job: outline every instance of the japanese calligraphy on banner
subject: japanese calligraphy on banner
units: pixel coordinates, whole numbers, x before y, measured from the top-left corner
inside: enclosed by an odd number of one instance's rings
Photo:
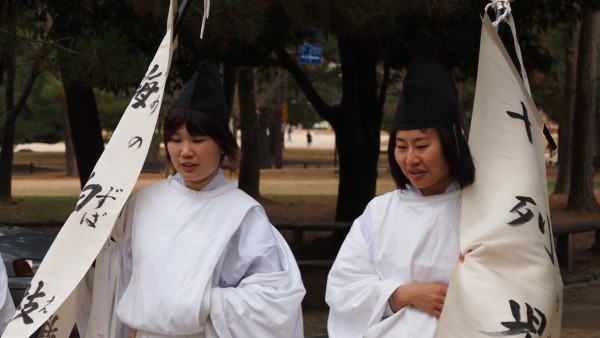
[[[80,195],[78,203],[59,233],[37,272],[14,316],[3,334],[2,338],[28,337],[42,325],[47,337],[68,337],[73,326],[74,318],[63,318],[54,313],[68,299],[67,305],[72,302],[73,297],[69,298],[93,262],[109,235],[120,212],[133,189],[146,157],[155,128],[160,109],[173,51],[176,47],[173,41],[173,24],[177,1],[171,0],[167,22],[167,31],[147,72],[131,101],[125,111],[106,148],[101,156]]]
[[[484,14],[475,98],[469,141],[477,172],[475,184],[463,191],[461,227],[461,253],[465,256],[464,263],[457,265],[451,280],[435,337],[560,337],[563,297],[563,286],[554,249],[548,198],[544,156],[543,123],[536,107],[488,17]]]

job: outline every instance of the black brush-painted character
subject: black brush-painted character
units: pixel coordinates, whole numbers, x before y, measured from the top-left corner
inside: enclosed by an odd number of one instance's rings
[[[42,298],[46,296],[46,293],[42,289],[44,285],[44,281],[39,281],[36,291],[30,294],[30,288],[26,290],[24,297],[27,301],[25,304],[21,305],[22,303],[17,307],[17,315],[13,319],[23,318],[24,324],[33,324],[33,319],[28,315],[38,309],[40,304],[36,301],[38,298]]]
[[[514,226],[519,226],[524,224],[528,222],[533,219],[534,215],[531,209],[525,208],[528,203],[538,206],[535,202],[531,197],[521,196],[515,196],[520,201],[509,211],[511,212],[519,214],[519,217],[508,223],[509,225]],[[525,212],[521,211],[521,209],[525,209]]]
[[[110,195],[113,191],[113,189],[116,194],[124,191],[119,188],[110,187],[110,189],[107,193],[103,195],[99,195],[100,192],[102,192],[103,188],[100,184],[87,184],[82,190],[82,192],[79,198],[79,202],[74,210],[78,211],[80,210],[95,197],[99,199],[98,203],[95,209],[99,209],[103,206],[107,199],[116,200],[116,197]],[[86,194],[87,190],[90,192]]]
[[[96,224],[101,216],[106,216],[107,214],[108,213],[104,213],[101,215],[96,212],[92,214],[91,213],[91,217],[87,217],[87,211],[82,217],[79,224],[85,224],[90,227],[96,228]]]
[[[136,103],[132,104],[132,107],[136,109],[140,107],[145,108],[146,106],[146,100],[154,93],[159,92],[160,88],[157,81],[150,81],[162,75],[162,72],[157,73],[159,65],[154,65],[154,66],[149,75],[143,79],[149,81],[145,82],[139,87],[134,96]]]
[[[507,111],[507,113],[511,118],[523,120],[523,121],[525,125],[527,135],[530,143],[533,144],[532,137],[531,127],[531,123],[529,120],[527,110],[523,102],[521,102],[522,107],[523,111],[523,115],[521,115],[515,112],[509,111]]]
[[[59,316],[55,315],[53,315],[41,326],[40,331],[38,338],[55,338],[57,337],[56,333],[58,332],[58,328],[54,326],[59,318]]]
[[[509,302],[514,321],[501,322],[502,326],[506,327],[509,330],[493,332],[478,331],[488,336],[499,337],[504,337],[515,336],[525,334],[525,338],[532,338],[532,334],[536,334],[541,337],[547,325],[546,317],[543,312],[538,309],[533,307],[526,303],[526,321],[521,321],[520,305],[515,300],[509,300]]]
[[[528,202],[529,203],[537,207],[537,205],[534,199],[530,197],[524,196],[516,196],[516,198],[519,202],[509,211],[513,213],[517,213],[519,217],[513,220],[508,223],[509,225],[514,227],[521,226],[527,223],[533,219],[534,213],[532,209],[526,207]],[[548,234],[550,245],[550,249],[544,244],[545,251],[546,251],[553,265],[556,265],[553,243],[552,232],[550,228],[551,224],[549,218],[548,219],[547,224],[549,229]],[[538,226],[539,230],[542,234],[546,234],[546,222],[542,213],[538,211]]]

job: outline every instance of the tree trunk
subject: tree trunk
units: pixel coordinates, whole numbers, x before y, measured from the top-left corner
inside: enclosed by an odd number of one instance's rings
[[[257,200],[260,196],[259,187],[260,171],[260,167],[258,131],[258,120],[256,111],[256,107],[254,85],[254,77],[253,68],[249,67],[241,67],[238,72],[238,97],[240,109],[241,148],[242,152],[239,176],[239,188]]]
[[[283,104],[285,100],[286,82],[286,70],[278,68],[276,70],[276,76],[280,78],[276,98],[277,107],[274,112],[273,117],[274,119],[272,124],[271,135],[272,141],[273,143],[271,151],[272,155],[273,155],[274,165],[276,169],[282,169],[283,165],[284,130],[282,130],[283,123],[282,114]]]
[[[380,147],[380,134],[382,111],[377,99],[376,60],[370,53],[366,41],[340,37],[338,41],[343,82],[342,97],[340,104],[340,113],[336,114],[334,119],[330,122],[336,134],[336,145],[339,157],[339,183],[335,220],[349,222],[360,216],[371,199],[375,196],[377,175],[377,169]]]
[[[92,87],[88,86],[69,83],[64,83],[63,87],[67,104],[67,108],[69,115],[69,121],[79,175],[81,188],[84,187],[104,149],[104,145],[102,137],[98,111]]]
[[[276,49],[279,65],[287,69],[295,79],[318,114],[330,123],[336,134],[336,146],[339,157],[339,184],[335,220],[348,223],[361,215],[369,201],[374,197],[376,190],[377,170],[380,147],[380,134],[383,104],[388,81],[384,80],[377,96],[376,59],[371,53],[372,49],[368,40],[345,37],[338,37],[338,42],[342,74],[342,98],[339,106],[331,107],[324,102],[301,69],[282,48]],[[336,233],[334,238],[343,239],[342,233]]]
[[[273,164],[275,169],[281,169],[283,164],[282,152],[283,144],[282,119],[281,121],[281,110],[282,109],[278,108],[271,112],[271,119],[269,125],[269,150]]]
[[[0,198],[6,198],[10,199],[12,196],[11,186],[12,176],[12,166],[14,153],[15,125],[17,116],[23,109],[32,91],[36,80],[39,74],[46,55],[40,52],[36,56],[18,101],[14,103],[14,96],[15,92],[14,87],[16,74],[14,50],[9,52],[9,56],[5,58],[7,65],[6,102],[5,100],[6,110],[6,117],[3,129],[3,134],[0,151]]]
[[[68,177],[74,177],[78,175],[76,160],[74,149],[73,142],[71,135],[71,130],[69,122],[69,117],[67,105],[64,96],[61,96],[63,103],[64,128],[65,138],[65,153],[66,175]]]
[[[237,76],[237,70],[235,66],[228,63],[224,63],[223,74],[223,84],[225,95],[231,115],[230,126],[231,130],[233,134],[237,139],[239,123],[239,110],[234,109],[235,105]]]
[[[7,78],[5,90],[5,104],[6,114],[3,129],[2,139],[0,149],[0,198],[10,199],[12,196],[11,188],[12,174],[12,168],[14,152],[15,124],[17,115],[14,108],[14,96],[15,72],[15,58],[14,49],[2,57],[5,67]]]
[[[567,58],[565,62],[566,67],[565,72],[565,80],[564,91],[565,101],[564,108],[560,114],[559,129],[558,166],[558,173],[554,193],[568,193],[570,189],[571,161],[571,157],[574,107],[575,107],[576,74],[577,68],[577,39],[573,39],[572,37],[578,26],[575,20],[568,28],[568,32],[564,38],[569,40],[567,43]]]
[[[258,116],[258,129],[259,131],[258,136],[259,148],[260,168],[265,169],[271,169],[271,158],[270,137],[267,133],[270,129],[271,111],[267,108],[263,108]]]
[[[235,66],[225,62],[223,69],[223,86],[226,99],[230,112],[233,108],[235,94],[236,76],[236,70]]]
[[[12,178],[12,168],[14,152],[15,124],[15,118],[12,118],[7,115],[4,124],[0,152],[0,199],[10,199],[12,196],[11,184]]]
[[[567,210],[598,210],[599,206],[595,198],[593,176],[594,176],[593,157],[595,123],[596,75],[597,36],[600,28],[600,12],[583,9],[578,56],[575,109],[573,123],[573,135],[571,181],[571,187],[567,203]]]

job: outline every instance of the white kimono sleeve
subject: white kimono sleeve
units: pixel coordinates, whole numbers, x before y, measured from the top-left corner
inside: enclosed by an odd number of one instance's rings
[[[303,326],[301,304],[305,291],[298,268],[292,253],[287,244],[279,232],[273,229],[282,263],[282,271],[254,273],[244,279],[235,287],[213,287],[211,291],[210,312],[210,325],[207,330],[207,337],[216,336],[221,338],[232,337],[262,337],[266,338],[303,337]]]
[[[326,292],[326,301],[330,308],[328,323],[328,333],[331,338],[342,338],[363,337],[369,328],[381,322],[390,296],[399,285],[397,281],[381,279],[373,263],[370,258],[368,245],[362,233],[361,217],[355,221],[339,252],[328,276]]]
[[[125,238],[130,238],[130,228],[127,234],[124,232],[126,223],[131,214],[127,212],[128,206],[133,204],[128,203],[125,207],[123,213],[117,220],[110,237],[96,258],[95,266],[90,269],[78,288],[78,305],[79,311],[77,321],[77,326],[81,337],[91,338],[104,337],[128,337],[130,329],[120,321],[115,311],[116,305],[122,296],[131,274],[123,260],[130,251],[130,245],[126,244]]]

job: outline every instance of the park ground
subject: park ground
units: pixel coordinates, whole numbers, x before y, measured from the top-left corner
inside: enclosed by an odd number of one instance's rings
[[[273,224],[292,221],[305,222],[330,222],[334,220],[337,189],[337,172],[333,164],[333,154],[329,149],[309,148],[289,149],[284,151],[285,164],[283,169],[261,169],[261,200]],[[600,284],[600,255],[589,250],[594,242],[594,232],[574,234],[575,254],[573,271],[562,271],[563,280],[569,281],[565,288],[565,312],[561,337],[568,338],[600,337]],[[72,196],[74,202],[80,191],[78,178],[66,177],[65,172],[53,166],[63,161],[60,155],[45,155],[47,166],[39,164],[39,154],[26,152],[16,153],[15,162],[24,168],[33,163],[34,172],[23,170],[14,173],[12,184],[13,198],[9,206],[0,206],[0,222],[8,220],[14,222],[16,218],[22,219],[38,229],[57,232],[61,226],[47,226],[46,220],[53,224],[60,223],[61,219],[44,219],[37,216],[33,219],[27,217],[35,207],[27,206],[29,212],[18,215],[19,205],[28,203],[30,197]],[[307,291],[304,303],[305,331],[306,336],[326,332],[327,307],[324,301],[324,287],[326,280],[327,268],[305,268],[302,272]],[[565,209],[567,195],[549,195],[553,223],[581,220],[600,219],[600,212],[572,212]],[[306,233],[304,253],[309,257],[334,257],[335,253],[328,239],[328,233]],[[377,195],[393,190],[394,185],[384,165],[380,169],[380,177],[377,184]],[[160,173],[141,173],[135,190],[165,177]],[[547,176],[549,181],[555,180],[556,167],[548,167]],[[226,177],[236,181],[236,174],[225,171]],[[70,213],[72,205],[66,205],[65,215]]]

